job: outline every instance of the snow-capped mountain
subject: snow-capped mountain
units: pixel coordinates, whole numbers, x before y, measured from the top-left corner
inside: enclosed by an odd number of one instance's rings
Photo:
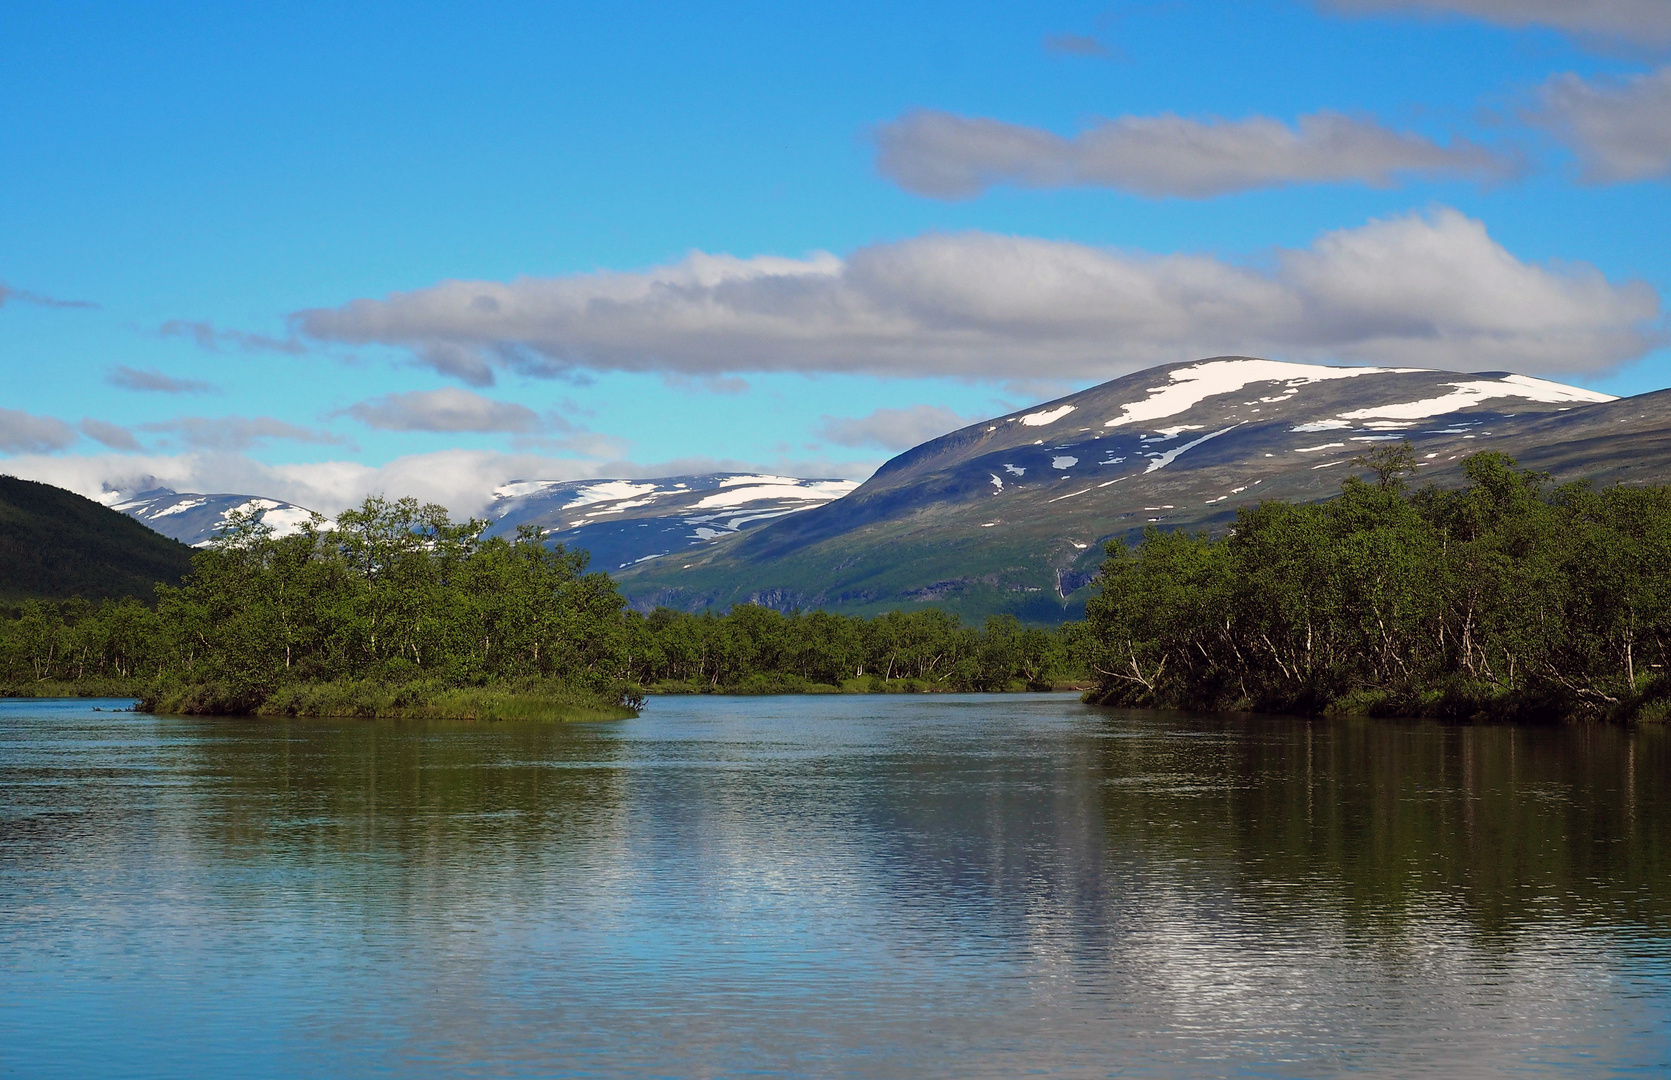
[[[486,535],[514,536],[520,524],[538,525],[547,541],[590,550],[593,568],[611,571],[703,545],[772,520],[825,504],[858,487],[856,480],[811,479],[759,474],[721,473],[653,479],[599,479],[575,481],[513,480],[496,489],[484,516],[492,522]],[[312,511],[283,501],[251,495],[182,493],[159,487],[131,496],[112,491],[101,501],[164,534],[197,547],[210,542],[233,511],[264,510],[264,520],[280,536],[296,533]]]
[[[214,538],[234,511],[247,512],[258,509],[264,510],[263,519],[278,537],[295,533],[308,521],[312,511],[280,500],[240,494],[214,494],[182,493],[159,487],[128,496],[120,492],[108,492],[102,501],[113,509],[133,517],[158,532],[192,546],[204,546]]]
[[[849,496],[712,547],[676,569],[656,561],[623,573],[622,587],[640,608],[659,603],[694,609],[753,600],[775,606],[870,611],[932,603],[976,617],[1003,610],[1045,622],[1077,613],[1110,537],[1135,538],[1147,527],[1223,530],[1240,507],[1270,497],[1307,501],[1335,494],[1355,457],[1381,443],[1409,438],[1421,464],[1416,483],[1461,484],[1460,460],[1477,450],[1498,449],[1556,477],[1671,483],[1671,390],[1622,400],[1589,390],[1504,372],[1462,373],[1403,368],[1329,367],[1244,357],[1220,357],[1154,368],[936,438],[894,458]]]
[[[512,481],[495,490],[493,502],[484,515],[493,521],[488,534],[514,536],[519,525],[537,525],[548,540],[591,551],[593,568],[611,572],[706,545],[720,538],[823,505],[855,489],[859,482],[841,479],[812,479],[744,473],[720,473],[644,480]]]
[[[1151,369],[936,438],[892,459],[866,482],[733,473],[651,479],[515,480],[498,487],[486,512],[490,535],[514,535],[519,525],[537,525],[545,539],[592,552],[592,567],[616,575],[629,599],[641,609],[660,603],[692,609],[753,601],[775,606],[867,611],[932,604],[975,618],[1004,610],[1041,622],[1077,615],[1110,537],[1135,538],[1147,527],[1225,530],[1239,507],[1270,497],[1307,501],[1334,495],[1356,456],[1380,443],[1409,438],[1421,463],[1417,483],[1460,484],[1460,459],[1480,449],[1498,449],[1560,479],[1671,483],[1671,390],[1621,400],[1561,383],[1501,372],[1463,373],[1401,368],[1328,367],[1243,357],[1221,357]],[[307,519],[305,508],[257,496],[183,494],[160,488],[129,497],[112,494],[106,503],[187,544],[206,543],[234,508],[266,507],[268,523],[287,533]]]

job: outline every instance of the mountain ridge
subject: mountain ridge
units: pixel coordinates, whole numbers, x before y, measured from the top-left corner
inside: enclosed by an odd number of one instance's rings
[[[1270,496],[1306,501],[1334,494],[1350,460],[1377,443],[1411,439],[1424,475],[1441,484],[1460,483],[1459,461],[1476,449],[1500,449],[1566,479],[1631,473],[1631,479],[1671,480],[1671,393],[1626,399],[1507,372],[1449,372],[1415,368],[1324,367],[1247,357],[1215,357],[1149,369],[949,433],[896,456],[849,496],[711,547],[682,575],[651,567],[622,573],[622,589],[640,609],[659,604],[692,609],[752,602],[866,613],[933,602],[973,617],[1005,611],[1036,622],[1057,622],[1080,611],[1106,539],[1136,537],[1147,527],[1223,530],[1240,507]],[[1620,446],[1627,433],[1641,452]]]
[[[1147,527],[1225,530],[1240,507],[1268,497],[1307,501],[1334,495],[1351,459],[1377,444],[1408,438],[1417,449],[1422,483],[1461,484],[1460,460],[1476,449],[1499,449],[1560,479],[1671,483],[1671,390],[1626,399],[1504,371],[1454,372],[1415,368],[1333,367],[1229,356],[1159,366],[949,432],[896,455],[864,482],[731,472],[650,479],[510,480],[494,490],[488,535],[511,535],[523,524],[538,527],[547,541],[592,551],[594,567],[615,575],[632,605],[644,610],[660,604],[692,610],[752,602],[779,608],[818,607],[860,614],[933,603],[972,617],[1008,612],[1034,622],[1057,622],[1080,611],[1108,538],[1136,538]],[[201,531],[229,510],[269,503],[291,529],[308,511],[256,496],[201,496],[156,489],[117,505],[146,508],[154,524]]]

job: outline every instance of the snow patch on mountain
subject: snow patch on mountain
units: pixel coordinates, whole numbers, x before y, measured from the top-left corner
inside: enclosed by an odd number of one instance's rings
[[[1250,384],[1262,382],[1286,382],[1292,387],[1312,382],[1359,377],[1368,374],[1401,373],[1419,370],[1369,367],[1333,367],[1249,358],[1234,358],[1208,361],[1169,370],[1167,385],[1148,388],[1149,399],[1124,405],[1121,413],[1105,422],[1103,427],[1112,428],[1159,419],[1183,413],[1211,397],[1240,390]]]
[[[840,479],[807,479],[771,474],[725,473],[641,480],[601,479],[578,481],[513,480],[499,487],[486,515],[492,521],[487,535],[514,535],[520,525],[535,525],[547,541],[590,550],[599,569],[614,570],[718,540],[758,525],[817,507],[843,496],[859,485],[855,481]]]
[[[1043,410],[1025,415],[1020,418],[1020,422],[1026,426],[1044,426],[1056,422],[1076,410],[1077,406],[1069,404],[1048,410]]]
[[[234,513],[261,512],[262,522],[270,528],[275,538],[299,533],[312,516],[312,511],[283,501],[240,494],[179,493],[167,488],[152,488],[130,496],[118,491],[106,493],[100,501],[165,535],[194,547],[203,547],[210,543],[227,524]],[[329,528],[333,524],[327,520],[324,527]]]
[[[1474,407],[1488,400],[1507,398],[1517,398],[1543,403],[1579,402],[1596,403],[1618,400],[1610,395],[1520,375],[1509,375],[1504,378],[1450,383],[1453,392],[1446,395],[1409,402],[1374,406],[1338,414],[1344,420],[1366,420],[1370,419],[1411,420],[1443,415]]]
[[[738,506],[770,499],[787,499],[799,502],[816,504],[840,497],[857,486],[856,482],[842,480],[820,481],[806,481],[795,478],[771,476],[750,476],[732,478],[724,483],[721,491],[703,498],[695,504],[698,509],[728,506]]]
[[[1155,472],[1170,464],[1186,452],[1206,442],[1229,432],[1241,425],[1237,424],[1204,435],[1188,443],[1159,455],[1155,455],[1145,470],[1145,474]]]

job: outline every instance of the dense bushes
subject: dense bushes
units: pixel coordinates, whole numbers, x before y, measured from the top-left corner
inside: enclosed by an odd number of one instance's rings
[[[1470,486],[1461,491],[1406,493],[1403,478],[1414,466],[1406,447],[1382,451],[1366,462],[1379,482],[1349,479],[1340,498],[1321,504],[1266,503],[1242,511],[1226,540],[1150,531],[1135,552],[1111,544],[1098,595],[1087,606],[1087,658],[1097,680],[1096,701],[1187,708],[1540,719],[1662,716],[1671,697],[1667,674],[1671,641],[1671,489],[1554,487],[1498,453],[1478,454],[1465,464]]]

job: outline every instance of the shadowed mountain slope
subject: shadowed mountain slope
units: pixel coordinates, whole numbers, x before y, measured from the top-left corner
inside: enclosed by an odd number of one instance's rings
[[[191,550],[124,515],[74,493],[41,483],[0,475],[0,601],[14,603],[28,598],[63,599],[77,596],[93,599],[133,596],[150,601],[155,583],[177,584],[190,569]]]

